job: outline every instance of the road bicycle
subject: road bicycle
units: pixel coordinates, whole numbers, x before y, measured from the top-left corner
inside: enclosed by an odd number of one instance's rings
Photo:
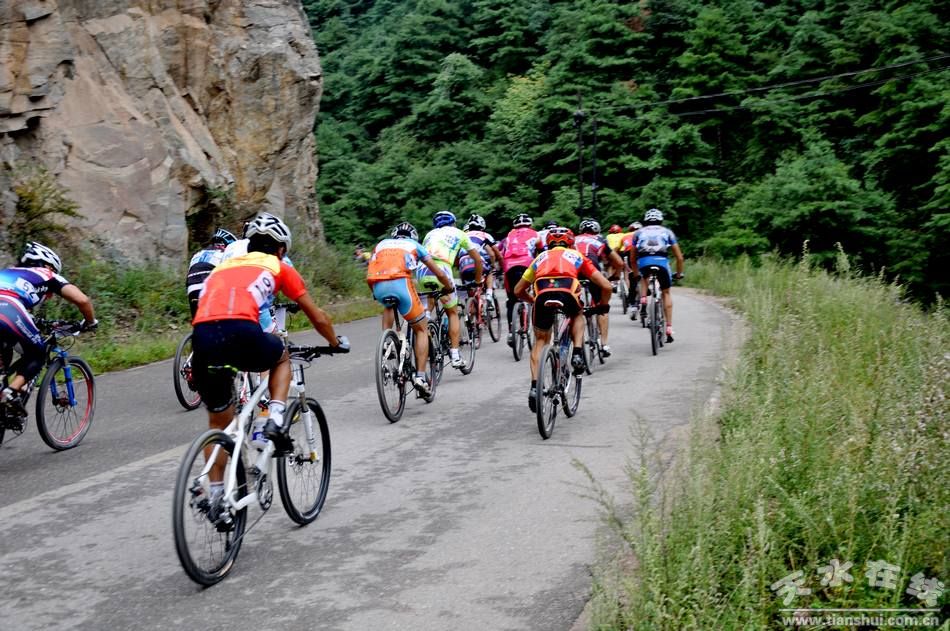
[[[487,329],[493,342],[498,342],[501,336],[501,315],[498,299],[493,294],[491,300],[487,299],[481,285],[469,283],[463,286],[469,296],[465,305],[465,311],[469,321],[475,323],[471,330],[476,334],[475,341],[476,349],[481,347],[481,330]]]
[[[306,396],[304,370],[318,356],[349,351],[327,346],[303,346],[287,344],[292,366],[292,377],[284,423],[289,425],[288,435],[293,447],[287,452],[276,452],[271,440],[262,451],[251,445],[250,436],[254,413],[268,389],[268,381],[262,380],[240,412],[224,430],[211,429],[198,436],[192,443],[181,462],[174,489],[172,521],[176,552],[186,574],[199,585],[210,586],[224,579],[233,567],[246,534],[256,525],[271,506],[274,494],[273,483],[275,468],[278,490],[285,512],[296,524],[305,525],[314,521],[322,510],[327,495],[331,466],[331,449],[328,425],[322,408],[315,399]],[[223,472],[223,494],[212,494],[211,484],[212,468]],[[248,524],[247,508],[255,504],[263,511],[252,523]],[[219,369],[236,372],[232,367]]]
[[[582,376],[573,374],[571,363],[573,344],[571,333],[571,321],[562,311],[564,304],[558,300],[549,299],[544,302],[545,306],[556,309],[553,329],[556,333],[552,342],[543,352],[539,363],[535,407],[539,432],[543,439],[548,439],[552,435],[557,416],[558,406],[562,408],[567,417],[573,417],[577,411],[581,394]]]
[[[180,404],[187,410],[193,410],[199,407],[201,403],[201,396],[198,392],[193,382],[191,361],[192,357],[192,350],[191,345],[192,333],[188,332],[178,344],[173,363],[173,382],[176,396]]]
[[[384,298],[383,305],[394,314],[393,327],[382,332],[377,346],[375,371],[378,398],[385,417],[392,423],[399,421],[405,408],[407,391],[413,388],[412,380],[416,372],[414,346],[416,333],[410,325],[403,327],[401,318],[396,308],[397,298]],[[417,392],[417,396],[430,404],[435,398],[437,383],[435,367],[440,361],[436,339],[431,337],[433,330],[430,326],[426,328],[430,336],[428,357],[429,361],[427,372],[430,390],[428,396]]]
[[[441,290],[429,292],[421,292],[419,295],[428,299],[429,306],[434,302],[434,307],[429,307],[430,318],[428,326],[430,338],[430,362],[433,362],[432,347],[436,349],[433,366],[434,384],[440,383],[444,372],[445,363],[450,360],[450,344],[448,315],[442,303],[438,298],[446,294]],[[460,323],[460,351],[463,361],[462,366],[458,368],[465,375],[470,374],[474,366],[476,349],[475,344],[471,342],[472,337],[470,324],[460,303],[458,308]]]
[[[599,322],[597,315],[604,311],[600,308],[586,308],[584,312],[586,321],[585,326],[584,354],[585,360],[585,372],[592,376],[596,363],[605,364],[605,359],[603,352]],[[590,289],[590,281],[582,280],[581,284],[583,288],[583,301],[585,305],[593,305],[593,300]]]
[[[36,319],[35,324],[44,334],[45,359],[45,370],[27,384],[21,408],[8,402],[0,406],[0,445],[8,431],[16,437],[24,431],[27,420],[25,408],[30,395],[38,382],[35,410],[37,429],[43,441],[52,449],[60,451],[77,447],[89,431],[95,413],[95,381],[92,369],[86,361],[68,352],[77,337],[83,330],[81,322]],[[6,387],[8,376],[6,366],[10,365],[13,349],[8,346],[0,350],[0,369],[3,373],[2,387]]]
[[[527,345],[528,350],[532,349],[535,342],[532,321],[532,316],[533,304],[518,300],[515,306],[513,314],[513,340],[512,349],[515,361],[519,361],[524,355],[524,350]]]
[[[663,347],[665,339],[665,319],[662,296],[658,275],[661,270],[660,266],[650,265],[643,269],[646,276],[648,302],[646,306],[646,317],[641,313],[642,320],[646,320],[643,325],[649,328],[652,354],[657,355],[659,349]]]

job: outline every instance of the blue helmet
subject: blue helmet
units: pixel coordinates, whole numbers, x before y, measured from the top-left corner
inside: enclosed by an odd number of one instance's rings
[[[454,214],[447,210],[443,210],[436,213],[433,217],[433,224],[434,228],[437,228],[454,225],[456,224],[456,218]]]

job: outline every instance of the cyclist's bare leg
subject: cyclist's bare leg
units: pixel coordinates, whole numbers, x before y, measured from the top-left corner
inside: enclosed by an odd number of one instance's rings
[[[272,404],[277,402],[286,404],[291,378],[291,365],[288,353],[285,350],[278,362],[270,371],[269,380],[269,395]]]
[[[383,311],[382,318],[382,327],[384,331],[393,327],[394,319],[393,309],[387,308]]]
[[[235,406],[232,404],[224,410],[219,412],[208,412],[209,418],[209,428],[223,430],[233,419],[235,410]],[[209,474],[209,481],[213,483],[217,483],[222,481],[224,476],[224,469],[228,459],[222,453],[211,467]],[[206,461],[210,457],[214,448],[213,446],[205,447],[204,453]]]
[[[532,382],[537,379],[539,361],[543,350],[551,338],[551,331],[535,328],[535,334],[536,342],[534,346],[531,350],[530,361],[530,371]]]
[[[584,335],[586,324],[586,319],[584,315],[580,314],[571,319],[571,332],[573,343],[576,350],[582,348]]]
[[[449,323],[449,330],[450,348],[455,348],[456,350],[459,346],[460,332],[460,322],[457,305],[452,307],[446,307],[445,311],[448,315]]]
[[[609,319],[608,315],[604,314],[597,316],[600,330],[601,341],[602,345],[607,346],[608,344],[608,333]]]
[[[663,306],[667,326],[672,326],[673,301],[670,289],[668,288],[662,290]]]
[[[418,322],[411,324],[412,328],[415,333],[414,340],[414,348],[417,372],[426,372],[429,344],[427,329],[427,319],[423,318]]]

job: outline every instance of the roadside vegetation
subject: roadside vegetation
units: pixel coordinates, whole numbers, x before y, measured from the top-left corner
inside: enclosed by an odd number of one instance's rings
[[[647,457],[630,468],[635,507],[631,516],[604,501],[609,517],[629,549],[631,562],[618,578],[604,575],[595,587],[593,629],[781,629],[780,607],[874,608],[927,607],[924,601],[907,592],[917,574],[947,583],[950,574],[946,546],[950,523],[950,398],[950,324],[942,304],[927,312],[904,300],[902,288],[879,279],[853,276],[843,255],[839,255],[836,273],[769,259],[756,266],[747,258],[733,265],[707,261],[690,265],[690,283],[729,298],[747,321],[749,335],[725,386],[717,418],[696,421],[677,467],[659,483],[659,470]],[[868,564],[879,560],[896,567],[892,588],[869,585]],[[822,585],[822,570],[834,560],[853,563],[840,586]],[[776,584],[792,576],[794,598],[786,605],[787,588]]]

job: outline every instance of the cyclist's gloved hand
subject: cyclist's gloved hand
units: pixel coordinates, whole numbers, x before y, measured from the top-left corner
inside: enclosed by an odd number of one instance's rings
[[[95,331],[98,327],[99,322],[96,318],[91,322],[84,320],[81,322],[79,327],[80,331],[85,332]]]
[[[343,353],[348,353],[350,350],[350,342],[346,336],[337,336],[338,345],[336,351]]]

